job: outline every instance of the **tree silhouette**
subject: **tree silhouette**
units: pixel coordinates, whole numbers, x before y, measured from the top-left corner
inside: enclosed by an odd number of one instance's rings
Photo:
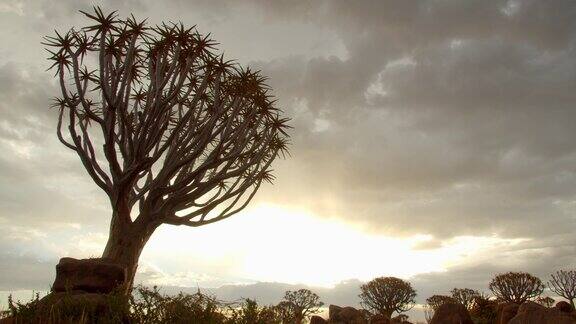
[[[401,279],[393,277],[380,277],[374,279],[360,287],[361,291],[360,297],[362,306],[371,312],[386,316],[389,320],[394,312],[400,313],[408,311],[414,306],[416,294],[410,283]]]
[[[426,302],[430,308],[434,311],[438,310],[438,308],[444,304],[449,303],[457,303],[457,300],[452,297],[443,295],[434,295],[426,299]]]
[[[108,196],[112,209],[109,238],[102,256],[126,265],[131,286],[141,251],[152,233],[162,224],[197,227],[226,219],[246,207],[264,181],[271,182],[274,178],[270,167],[275,158],[288,152],[287,120],[276,107],[264,77],[257,72],[241,68],[213,52],[215,42],[192,28],[172,23],[148,27],[145,21],[137,21],[134,17],[119,19],[116,13],[105,14],[96,6],[93,13],[81,12],[94,23],[79,30],[71,29],[67,33],[46,37],[44,43],[51,54],[50,60],[61,90],[53,105],[58,111],[57,136],[62,143],[77,154],[91,178]]]
[[[520,304],[530,299],[532,299],[538,296],[543,292],[544,286],[539,278],[533,276],[527,273],[521,272],[509,272],[504,274],[500,274],[493,278],[489,285],[489,288],[492,292],[499,300]]]
[[[302,323],[306,317],[319,312],[319,308],[325,304],[320,301],[319,296],[313,292],[307,289],[301,289],[294,291],[286,291],[284,298],[281,304],[284,309],[291,313],[291,316],[287,316],[292,319],[293,319],[296,324]]]
[[[423,307],[425,322],[429,324],[430,323],[432,319],[434,314],[434,310],[430,305],[426,304]]]
[[[472,289],[466,288],[455,288],[451,290],[451,295],[454,300],[463,305],[469,310],[471,309],[474,303],[474,300],[480,295],[478,291]]]
[[[290,302],[283,300],[276,305],[275,308],[282,323],[286,324],[289,323],[294,323],[296,319],[295,309],[293,304]]]
[[[232,309],[232,314],[228,322],[238,324],[281,324],[282,321],[278,313],[274,307],[266,306],[260,307],[256,301],[248,298],[244,299],[239,308]]]
[[[551,279],[548,283],[549,288],[558,295],[568,300],[574,310],[574,299],[576,299],[576,271],[571,270],[569,271],[561,270],[551,275]]]

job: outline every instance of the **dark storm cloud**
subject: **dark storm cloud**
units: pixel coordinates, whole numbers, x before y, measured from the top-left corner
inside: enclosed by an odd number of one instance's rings
[[[298,177],[295,181],[307,183],[315,192],[299,190],[296,182],[284,186],[292,195],[285,195],[287,204],[297,200],[323,211],[322,196],[328,193],[341,207],[330,211],[343,217],[369,222],[394,232],[425,232],[444,237],[466,234],[491,234],[534,237],[575,228],[572,203],[575,196],[576,135],[573,125],[576,115],[574,90],[576,86],[575,35],[576,7],[572,2],[508,1],[406,1],[401,4],[383,1],[367,2],[305,2],[289,11],[285,2],[264,2],[264,10],[273,17],[310,21],[337,31],[346,46],[348,58],[333,57],[305,60],[292,57],[254,64],[271,76],[271,83],[285,104],[296,100],[295,108],[304,103],[307,109],[293,108],[296,133],[293,158],[289,166]],[[327,121],[332,126],[322,132],[313,132],[315,118]],[[286,73],[291,76],[289,84],[282,76]],[[305,7],[309,14],[301,15],[299,10]]]

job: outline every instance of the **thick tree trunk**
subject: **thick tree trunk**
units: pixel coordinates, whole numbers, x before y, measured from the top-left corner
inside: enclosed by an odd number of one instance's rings
[[[157,226],[148,226],[132,222],[123,217],[119,217],[118,213],[115,212],[112,218],[108,241],[102,255],[103,258],[108,258],[126,266],[127,272],[127,284],[123,288],[127,294],[131,293],[140,255],[145,245]]]

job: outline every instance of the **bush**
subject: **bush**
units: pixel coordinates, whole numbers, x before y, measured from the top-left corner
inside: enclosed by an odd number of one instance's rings
[[[247,298],[240,303],[224,303],[211,296],[199,292],[192,294],[180,293],[174,296],[169,296],[161,293],[157,287],[150,288],[142,286],[137,286],[130,297],[117,293],[107,295],[78,292],[52,293],[41,299],[38,293],[29,302],[23,303],[14,300],[10,295],[8,299],[8,309],[0,314],[0,318],[12,318],[18,323],[65,324],[89,324],[136,323],[140,324],[165,323],[176,324],[181,323],[210,324],[277,324],[288,323],[280,306],[259,306],[256,301]]]
[[[231,315],[227,323],[242,324],[282,324],[283,322],[282,314],[277,306],[269,306],[259,307],[256,301],[251,299],[245,299],[241,304],[239,308],[232,308]]]
[[[8,299],[8,310],[2,313],[2,317],[7,318],[11,318],[17,323],[64,324],[73,323],[83,324],[96,323],[106,324],[111,323],[129,323],[127,298],[117,293],[106,295],[73,292],[57,293],[50,294],[40,300],[38,293],[28,303],[22,303],[14,300],[10,295]]]
[[[192,323],[205,324],[226,323],[226,317],[223,313],[222,308],[223,304],[213,297],[203,294],[199,291],[194,294],[188,294],[180,293],[175,296],[169,296],[161,294],[156,286],[152,288],[138,286],[130,299],[130,316],[131,322],[144,324],[161,323]]]

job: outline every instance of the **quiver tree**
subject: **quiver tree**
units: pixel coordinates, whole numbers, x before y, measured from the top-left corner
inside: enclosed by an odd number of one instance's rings
[[[504,274],[500,274],[493,278],[489,285],[489,288],[498,299],[504,302],[509,302],[519,304],[539,296],[543,292],[544,286],[539,278],[523,272],[509,272]]]
[[[469,310],[473,307],[474,301],[480,294],[478,291],[472,289],[466,288],[455,288],[451,290],[451,296],[454,300],[463,305]]]
[[[275,309],[282,323],[293,323],[297,320],[296,319],[295,309],[293,304],[285,300],[281,300],[275,307]]]
[[[568,300],[574,310],[574,300],[576,297],[576,271],[571,270],[569,271],[561,270],[551,275],[551,279],[548,283],[549,288],[555,293],[560,296]]]
[[[286,291],[283,300],[280,305],[286,311],[290,313],[287,317],[293,320],[297,324],[301,323],[309,316],[319,312],[319,308],[325,304],[320,301],[320,297],[315,293],[307,289],[300,289],[295,291]]]
[[[408,311],[414,306],[415,302],[416,293],[409,282],[393,277],[380,277],[372,280],[360,287],[361,291],[360,297],[362,306],[372,313],[380,314],[390,319],[394,312],[401,313]]]
[[[443,295],[434,295],[426,299],[427,304],[434,312],[438,310],[439,307],[445,304],[454,304],[458,302],[452,297]]]
[[[270,167],[275,158],[287,152],[287,119],[281,116],[260,73],[234,65],[212,52],[215,42],[182,24],[166,24],[150,27],[132,17],[122,21],[114,12],[106,16],[99,7],[92,13],[82,13],[93,22],[91,26],[44,38],[62,94],[55,99],[54,106],[58,112],[57,134],[60,141],[77,154],[90,177],[108,195],[112,210],[109,238],[102,256],[127,265],[131,286],[141,251],[152,233],[162,224],[197,227],[226,219],[246,207],[263,182],[273,180]]]

